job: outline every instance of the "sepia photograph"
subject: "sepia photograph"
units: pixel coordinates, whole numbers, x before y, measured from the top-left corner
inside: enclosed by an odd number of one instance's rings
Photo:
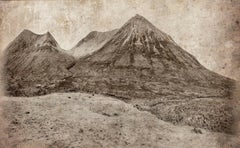
[[[0,1],[0,148],[240,148],[240,32],[240,0],[234,0],[77,0],[23,0],[19,1]]]

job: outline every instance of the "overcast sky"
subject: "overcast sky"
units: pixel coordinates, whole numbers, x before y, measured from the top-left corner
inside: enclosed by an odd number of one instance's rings
[[[239,25],[239,13],[237,12],[240,8],[240,4],[239,0],[151,0],[83,0],[81,1],[50,1],[26,2],[22,1],[18,2],[14,1],[10,2],[0,2],[0,36],[0,48],[3,49],[24,29],[28,29],[39,34],[46,33],[47,31],[51,32],[62,48],[66,49],[70,49],[80,40],[90,32],[95,30],[100,31],[105,31],[115,29],[121,27],[125,22],[136,14],[142,15],[160,29],[170,35],[179,45],[192,54],[206,67],[214,71],[230,77],[234,77],[231,68],[232,51],[236,49],[240,44]]]

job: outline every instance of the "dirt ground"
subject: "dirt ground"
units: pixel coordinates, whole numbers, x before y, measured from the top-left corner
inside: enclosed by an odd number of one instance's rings
[[[165,148],[200,148],[204,147],[215,148],[233,148],[237,147],[237,137],[230,135],[212,132],[202,129],[195,129],[189,126],[176,126],[158,119],[157,117],[146,111],[140,111],[131,105],[117,99],[100,95],[87,94],[83,93],[67,93],[59,94],[60,93],[37,97],[25,98],[13,97],[9,98],[3,97],[3,115],[9,124],[4,131],[7,135],[8,141],[4,147],[9,148],[13,147],[22,148],[76,148],[95,147],[93,148],[116,147],[120,148],[123,147],[149,147],[156,148],[160,147]]]

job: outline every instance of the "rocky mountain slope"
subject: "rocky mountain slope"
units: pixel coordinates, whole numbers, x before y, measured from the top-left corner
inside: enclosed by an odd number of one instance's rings
[[[91,55],[79,59],[75,66],[70,69],[75,75],[76,78],[83,78],[83,76],[94,77],[89,81],[96,81],[85,87],[98,86],[95,82],[102,83],[107,86],[95,89],[105,89],[105,91],[114,91],[114,95],[121,90],[125,93],[131,90],[131,93],[124,95],[126,96],[120,95],[123,97],[131,98],[132,95],[135,98],[146,98],[145,94],[151,95],[151,98],[157,95],[181,94],[191,96],[204,97],[208,96],[213,97],[230,97],[231,89],[235,82],[225,77],[219,75],[205,68],[191,55],[185,51],[174,42],[171,37],[158,29],[143,17],[138,15],[136,15],[120,28],[106,44],[100,49],[96,51]]]
[[[149,77],[153,77],[157,79],[162,78],[169,79],[174,78],[179,79],[175,81],[190,83],[197,83],[201,85],[207,85],[212,86],[215,84],[216,87],[224,85],[231,81],[231,80],[210,71],[205,68],[191,55],[185,51],[174,42],[170,36],[164,33],[158,29],[143,17],[138,15],[132,18],[118,30],[108,42],[100,49],[94,52],[93,54],[80,59],[78,63],[72,69],[77,69],[83,65],[82,63],[86,63],[90,65],[96,69],[101,69],[108,72],[112,73],[119,70],[119,73],[126,73],[125,69],[130,73],[126,75],[130,76],[131,70],[134,76],[136,75]],[[134,72],[135,69],[138,72]]]
[[[221,147],[232,148],[236,148],[239,141],[239,138],[227,134],[210,132],[203,129],[195,128],[187,126],[178,126],[159,120],[153,115],[145,111],[139,111],[131,105],[117,99],[100,95],[94,95],[82,93],[66,93],[62,94],[54,94],[38,97],[24,98],[26,97],[4,98],[4,115],[9,123],[8,127],[5,131],[9,138],[8,142],[4,141],[7,148],[13,147],[24,148],[28,147],[35,148],[63,148],[67,147],[90,148],[111,148],[115,147],[122,148],[154,148],[158,147],[165,148],[177,148],[181,147],[188,148],[199,148],[206,147],[217,148]]]
[[[76,91],[82,91],[94,93],[99,93],[116,97],[126,102],[131,103],[140,109],[148,111],[154,114],[160,119],[177,124],[182,124],[205,128],[214,131],[221,131],[230,132],[233,121],[233,117],[231,113],[231,107],[225,104],[227,100],[232,98],[231,92],[234,86],[234,81],[213,72],[207,69],[198,62],[195,57],[188,53],[176,44],[171,37],[157,28],[142,16],[136,15],[123,25],[102,48],[89,55],[79,59],[76,63],[70,70],[73,74],[74,82],[69,81]]]
[[[5,69],[7,88],[6,88],[10,95],[19,96],[30,96],[35,94],[38,95],[44,94],[43,90],[45,86],[49,86],[51,84],[56,85],[57,82],[71,74],[68,70],[74,62],[74,58],[64,53],[52,35],[48,31],[46,34],[38,35],[28,30],[25,30],[19,34],[16,39],[11,42],[5,51],[6,59],[5,65]]]
[[[117,29],[115,30],[104,32],[100,32],[94,31],[89,33],[87,36],[77,43],[77,45],[72,48],[68,53],[75,57],[78,58],[89,55],[98,50],[111,39],[111,38],[117,31]]]

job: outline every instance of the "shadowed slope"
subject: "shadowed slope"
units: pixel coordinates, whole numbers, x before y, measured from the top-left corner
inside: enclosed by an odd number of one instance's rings
[[[49,85],[49,83],[53,82],[67,76],[72,74],[66,69],[74,62],[74,58],[64,53],[52,35],[48,31],[46,34],[40,35],[35,34],[28,30],[24,30],[23,32],[19,34],[15,40],[11,42],[5,51],[6,58],[5,69],[7,80],[8,87],[7,89],[11,95],[22,95],[24,96],[33,95],[33,93],[45,93],[43,92],[38,92],[40,88],[35,87],[43,87]],[[28,88],[30,90],[24,90]]]

